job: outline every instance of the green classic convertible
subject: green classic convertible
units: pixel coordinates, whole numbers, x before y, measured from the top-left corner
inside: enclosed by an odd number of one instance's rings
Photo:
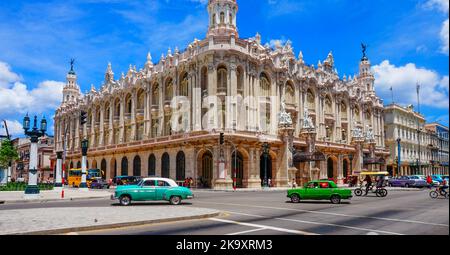
[[[324,180],[318,181],[311,181],[306,184],[301,188],[292,189],[287,191],[287,197],[289,197],[293,203],[298,203],[302,200],[330,200],[334,204],[339,204],[341,201],[341,199],[351,199],[352,193],[350,189],[340,188],[332,181]]]
[[[178,186],[173,180],[165,178],[144,178],[135,185],[130,185],[118,186],[116,190],[114,195],[111,195],[111,199],[114,200],[118,199],[121,205],[126,206],[130,205],[132,201],[155,201],[162,200],[169,201],[173,205],[179,205],[183,199],[192,199],[193,195],[191,190],[187,188]]]

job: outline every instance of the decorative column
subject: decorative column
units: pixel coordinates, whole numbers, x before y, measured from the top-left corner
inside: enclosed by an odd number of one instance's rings
[[[352,131],[352,144],[355,148],[356,152],[355,162],[354,166],[356,166],[352,170],[352,175],[360,174],[363,169],[363,148],[365,140],[365,138],[363,134],[362,129],[356,125],[355,126],[355,127]]]

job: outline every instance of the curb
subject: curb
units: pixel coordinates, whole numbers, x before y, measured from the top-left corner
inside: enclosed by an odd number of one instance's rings
[[[32,200],[34,199],[26,200],[16,200],[4,201],[0,201],[0,204],[16,204],[37,203],[56,202],[66,202],[78,200],[86,200],[101,199],[110,198],[110,196],[107,196],[103,197],[80,197],[60,199],[38,199]]]
[[[73,232],[80,232],[98,230],[114,229],[118,228],[135,226],[151,224],[164,223],[180,221],[192,220],[210,218],[220,216],[223,212],[215,212],[217,213],[212,213],[200,215],[179,217],[162,219],[142,221],[133,222],[117,223],[96,226],[76,227],[58,229],[37,231],[28,232],[20,233],[13,233],[7,235],[50,235],[65,234]]]

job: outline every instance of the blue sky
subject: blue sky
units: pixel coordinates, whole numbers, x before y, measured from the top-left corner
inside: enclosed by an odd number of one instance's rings
[[[111,62],[116,78],[127,71],[130,64],[142,67],[146,60],[147,52],[151,52],[155,63],[162,54],[166,54],[169,47],[183,49],[196,38],[201,39],[206,35],[208,19],[205,0],[32,0],[2,0],[0,4],[0,119],[7,119],[13,135],[22,134],[20,123],[26,112],[52,117],[62,98],[60,91],[69,67],[69,58],[76,58],[75,68],[83,93],[93,84],[98,88],[103,80],[107,64]],[[369,45],[368,52],[377,79],[376,90],[388,105],[391,101],[389,87],[394,87],[395,101],[404,104],[416,104],[415,89],[417,80],[422,84],[421,109],[429,121],[439,120],[448,126],[448,70],[449,66],[448,31],[448,0],[354,0],[238,0],[239,7],[238,22],[240,37],[245,38],[253,37],[258,31],[261,35],[263,43],[291,40],[297,56],[301,49],[307,63],[317,65],[318,60],[323,61],[329,52],[333,52],[337,69],[340,75],[355,75],[358,71],[358,63],[361,56],[360,42],[364,42]]]

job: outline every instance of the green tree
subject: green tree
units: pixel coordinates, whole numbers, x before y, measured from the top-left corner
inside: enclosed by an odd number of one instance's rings
[[[1,142],[0,153],[0,168],[1,168],[5,169],[9,167],[10,162],[12,162],[18,159],[18,153],[16,149],[10,140],[6,139]]]

